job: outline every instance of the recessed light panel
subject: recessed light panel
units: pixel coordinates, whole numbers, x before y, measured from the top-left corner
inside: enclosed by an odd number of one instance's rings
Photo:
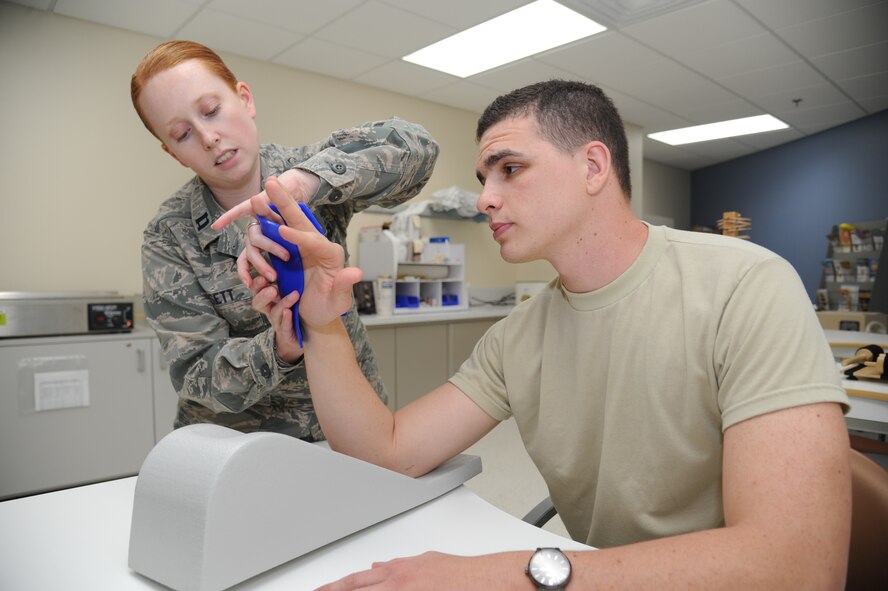
[[[690,127],[648,134],[650,138],[673,146],[678,145],[753,134],[789,128],[787,124],[770,115],[756,116]]]
[[[463,78],[603,31],[605,27],[551,0],[539,0],[463,31],[403,57],[403,60]]]

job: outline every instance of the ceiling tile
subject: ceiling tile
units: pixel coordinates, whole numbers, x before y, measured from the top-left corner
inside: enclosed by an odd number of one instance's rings
[[[277,56],[273,61],[280,64],[339,78],[352,79],[391,60],[388,58],[375,55],[316,38],[308,37]]]
[[[354,78],[356,82],[412,96],[418,96],[454,83],[459,78],[399,60],[394,60]]]
[[[883,110],[888,109],[888,94],[882,96],[858,100],[859,103],[869,114],[876,113]]]
[[[787,64],[717,79],[720,83],[742,96],[754,99],[759,97],[770,96],[778,93],[825,83],[826,81],[820,74],[806,63],[800,61],[792,64]]]
[[[706,104],[698,104],[689,110],[688,119],[695,124],[700,124],[737,119],[754,116],[762,114],[762,109],[742,99],[736,99],[731,101]],[[681,115],[685,110],[675,111]]]
[[[43,10],[49,9],[51,4],[52,4],[53,0],[9,0],[13,3],[38,9]]]
[[[867,114],[860,107],[849,101],[840,104],[782,113],[781,118],[785,122],[802,131],[808,133],[818,130],[820,125],[827,123],[834,125],[839,125],[859,118]]]
[[[552,79],[561,79],[580,80],[582,77],[569,73],[533,58],[525,58],[525,59],[474,75],[468,79],[472,82],[504,93],[540,81]]]
[[[642,96],[655,102],[664,90],[693,86],[703,86],[708,80],[689,69],[669,59],[664,58],[653,62],[639,64],[624,68],[622,72],[616,72],[612,74],[596,76],[595,80],[602,85],[615,89],[623,93],[635,96]]]
[[[677,54],[675,58],[689,67],[712,78],[718,78],[799,61],[799,56],[771,34],[761,34],[693,51]]]
[[[471,111],[479,114],[496,98],[501,94],[500,92],[465,81],[460,80],[447,86],[420,95],[422,98]]]
[[[176,31],[193,15],[198,11],[201,3],[187,0],[160,0],[151,3],[138,0],[57,0],[53,12],[64,15],[162,37],[169,37]]]
[[[666,13],[675,11],[699,3],[705,0],[559,0],[559,2],[605,25],[615,28],[623,28],[630,24],[645,21]]]
[[[321,2],[314,0],[264,0],[260,3],[240,0],[211,0],[205,7],[240,16],[258,22],[272,25],[305,34],[310,34],[340,17],[361,4],[364,0],[328,0]]]
[[[812,57],[823,55],[881,42],[885,40],[888,17],[888,2],[881,2],[825,18],[788,26],[780,29],[776,32],[792,46],[803,54]]]
[[[399,58],[427,45],[452,35],[457,30],[376,1],[371,1],[363,4],[317,32],[316,37],[358,49],[373,47],[374,53],[394,58]]]
[[[888,71],[877,74],[842,80],[838,81],[838,85],[850,95],[853,99],[858,100],[868,99],[880,96],[888,95]]]
[[[178,36],[203,43],[217,50],[226,51],[261,60],[267,60],[280,53],[304,37],[300,34],[274,26],[257,22],[210,9],[204,9],[178,32]]]
[[[694,125],[692,121],[687,120],[653,105],[607,87],[602,88],[615,104],[623,120],[640,127],[647,133],[684,127]]]
[[[529,0],[485,0],[481,3],[477,0],[383,0],[384,3],[433,21],[450,26],[458,30],[468,28],[527,4]]]
[[[738,99],[734,94],[715,84],[707,81],[700,84],[674,87],[660,90],[657,94],[656,105],[661,108],[698,123],[713,121],[701,115],[700,107],[722,104],[736,103]]]
[[[888,41],[844,51],[811,58],[812,63],[824,74],[834,79],[839,80],[888,71]]]
[[[728,0],[714,0],[677,11],[624,28],[623,32],[631,37],[664,53],[674,54],[692,51],[722,44],[731,41],[761,34],[766,31],[744,11]]]
[[[808,87],[795,88],[763,97],[755,98],[756,104],[760,106],[767,112],[778,116],[784,113],[821,107],[843,103],[848,101],[848,97],[838,88],[834,84],[824,83]],[[797,105],[794,101],[797,99],[802,99]]]
[[[636,66],[662,60],[661,54],[618,32],[606,32],[549,51],[534,57],[540,61],[564,70],[576,73],[591,80],[614,79],[627,75],[627,63]],[[613,56],[620,56],[620,59],[613,59]]]
[[[736,138],[739,143],[749,146],[757,150],[767,149],[803,138],[804,134],[793,128],[789,128],[765,133],[753,134]]]
[[[790,25],[826,17],[880,2],[885,0],[741,0],[734,1],[746,9],[771,29],[778,29]]]

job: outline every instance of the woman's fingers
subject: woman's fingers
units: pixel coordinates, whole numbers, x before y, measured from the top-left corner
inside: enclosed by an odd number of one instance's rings
[[[222,229],[239,218],[246,216],[253,215],[253,208],[249,200],[239,204],[225,212],[215,221],[210,226],[217,231]]]
[[[248,240],[250,246],[270,253],[285,261],[290,259],[290,254],[285,248],[263,234],[258,225],[250,228]]]

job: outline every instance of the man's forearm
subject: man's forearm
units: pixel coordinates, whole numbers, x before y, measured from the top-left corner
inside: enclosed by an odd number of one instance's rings
[[[308,327],[304,345],[304,360],[312,393],[313,403],[323,430],[332,448],[338,451],[393,470],[399,470],[392,463],[392,436],[394,423],[392,414],[379,398],[356,362],[354,349],[343,323],[338,319],[325,327]]]
[[[785,543],[773,529],[737,528],[720,528],[598,551],[564,551],[572,563],[572,575],[567,591],[606,590],[661,591],[665,589],[697,589],[730,591],[803,589],[818,590],[838,590],[843,588],[845,573],[831,566],[843,560],[830,560],[829,552],[821,548],[810,548],[806,555],[801,554],[804,550]],[[530,590],[534,588],[524,571],[532,550],[493,554],[466,560],[466,572],[453,578],[464,582],[466,589],[480,588],[481,578],[496,573],[497,588]],[[437,581],[427,589],[446,589],[445,581]]]

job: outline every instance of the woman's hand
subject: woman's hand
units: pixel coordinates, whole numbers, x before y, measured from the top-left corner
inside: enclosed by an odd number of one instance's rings
[[[281,299],[277,286],[272,284],[263,276],[258,276],[253,282],[251,288],[253,294],[252,307],[268,318],[274,330],[275,338],[276,353],[281,360],[291,364],[295,363],[302,356],[303,352],[297,341],[294,328],[292,307],[298,300],[299,294],[294,292]]]
[[[291,203],[306,202],[314,196],[320,184],[320,179],[312,173],[299,169],[291,169],[283,173],[278,177],[270,177],[266,182],[265,190],[227,211],[212,224],[213,229],[220,230],[241,217],[260,215],[281,224],[282,219],[269,208],[271,202],[267,193],[268,180],[276,179]],[[276,273],[262,253],[268,252],[286,261],[290,254],[281,246],[263,235],[255,218],[248,226],[245,236],[245,247],[237,259],[237,275],[245,285],[252,288],[253,280],[250,268],[255,268],[258,274],[271,282],[276,281]]]

